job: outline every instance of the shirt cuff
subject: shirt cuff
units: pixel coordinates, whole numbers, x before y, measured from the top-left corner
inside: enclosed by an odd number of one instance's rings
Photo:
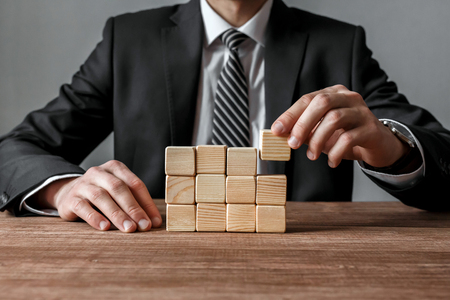
[[[55,176],[49,178],[43,183],[22,198],[22,199],[19,206],[19,211],[23,211],[21,210],[24,209],[35,214],[45,216],[54,216],[58,217],[59,215],[58,211],[55,209],[36,209],[29,206],[26,202],[26,200],[48,185],[58,180],[69,178],[73,178],[82,176],[82,174],[67,174],[63,175]]]
[[[380,119],[380,121],[387,121],[391,123],[403,134],[410,139],[414,140],[415,144],[418,148],[420,152],[422,159],[422,164],[418,169],[413,172],[407,174],[395,175],[383,173],[378,172],[366,169],[363,165],[361,161],[358,161],[358,164],[363,172],[377,179],[390,185],[395,188],[402,189],[412,186],[425,175],[425,163],[424,152],[422,147],[419,141],[410,130],[408,127],[403,124],[393,120],[387,119]]]

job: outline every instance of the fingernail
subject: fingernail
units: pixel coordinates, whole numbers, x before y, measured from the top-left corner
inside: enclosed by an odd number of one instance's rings
[[[123,222],[123,226],[126,231],[128,231],[132,226],[132,222],[128,220],[126,220]]]
[[[312,152],[313,151],[308,150],[307,152],[307,156],[310,160],[314,160],[315,156],[314,155]]]
[[[289,146],[292,148],[297,148],[299,145],[299,141],[293,136],[291,136],[288,141]]]
[[[280,134],[284,132],[284,127],[282,123],[278,121],[274,123],[273,127],[274,133],[276,133]]]
[[[328,162],[329,167],[334,168],[335,164],[333,162],[329,161]]]
[[[152,220],[152,223],[153,227],[158,226],[161,224],[161,219],[158,217],[154,217],[150,220]]]
[[[101,221],[99,225],[101,230],[105,230],[105,229],[108,225],[109,224],[105,221]]]
[[[138,224],[140,230],[144,230],[148,228],[149,222],[148,220],[144,219],[143,219],[139,221]]]

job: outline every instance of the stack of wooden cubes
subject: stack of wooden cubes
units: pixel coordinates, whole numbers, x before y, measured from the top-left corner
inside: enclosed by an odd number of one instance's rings
[[[194,147],[166,147],[166,154],[166,227],[168,231],[263,232],[286,232],[286,197],[287,179],[285,175],[257,175],[257,148],[229,148],[225,146],[205,145]],[[285,137],[274,137],[269,130],[261,130],[260,158],[264,160],[290,160],[290,150]]]

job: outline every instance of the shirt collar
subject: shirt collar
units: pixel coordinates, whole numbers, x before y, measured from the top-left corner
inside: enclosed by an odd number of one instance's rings
[[[248,36],[255,41],[265,47],[265,32],[270,14],[271,8],[274,0],[267,0],[261,9],[248,21],[242,26],[236,29]],[[212,9],[206,0],[200,0],[201,10],[205,28],[206,45],[209,46],[224,32],[229,29],[234,27],[227,22]]]

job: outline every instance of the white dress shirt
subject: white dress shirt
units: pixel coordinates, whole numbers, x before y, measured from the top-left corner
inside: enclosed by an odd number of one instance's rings
[[[227,30],[234,27],[229,24],[212,9],[206,0],[200,0],[201,11],[205,29],[201,72],[198,90],[197,106],[195,120],[192,144],[197,145],[211,144],[214,110],[214,100],[217,84],[221,71],[229,56],[229,50],[220,39],[220,35]],[[250,136],[251,146],[258,148],[259,144],[259,133],[261,129],[270,128],[271,124],[265,124],[265,97],[264,74],[265,32],[269,18],[273,0],[268,0],[256,15],[242,26],[236,29],[250,37],[239,46],[238,54],[244,69],[248,85],[249,105],[249,120],[251,125]],[[425,162],[417,170],[409,174],[393,175],[376,172],[365,169],[359,162],[359,165],[364,172],[399,189],[412,185],[425,174]],[[78,174],[68,174],[50,178],[22,198],[19,209],[25,209],[36,214],[48,216],[58,216],[58,212],[54,210],[41,210],[33,208],[26,204],[27,199],[52,182],[61,179],[82,176]],[[395,125],[404,134],[414,140],[421,153],[424,162],[423,150],[419,142],[407,127],[393,120],[387,120]],[[258,174],[267,174],[267,161],[261,161],[258,156]]]
[[[234,27],[228,23],[212,9],[206,0],[201,0],[200,3],[205,31],[202,60],[202,65],[198,93],[197,106],[192,145],[204,145],[212,143],[212,134],[214,110],[214,101],[218,82],[221,71],[229,57],[229,50],[221,41],[220,36],[229,29]],[[265,32],[274,0],[268,0],[255,16],[254,16],[242,26],[236,29],[250,37],[238,47],[239,57],[245,72],[248,88],[249,110],[250,136],[251,146],[257,148],[259,144],[259,130],[266,128],[265,119],[266,115],[265,104],[264,72],[265,38]],[[258,159],[258,174],[267,174],[267,162]]]

